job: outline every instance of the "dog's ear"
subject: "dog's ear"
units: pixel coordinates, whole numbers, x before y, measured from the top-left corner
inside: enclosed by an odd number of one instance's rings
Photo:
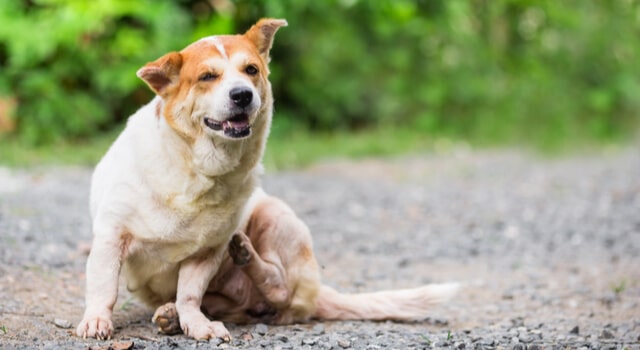
[[[279,28],[288,25],[286,20],[282,19],[277,19],[265,18],[260,20],[255,24],[244,34],[257,48],[260,54],[264,57],[267,62],[269,61],[269,52],[272,46],[274,35]]]
[[[155,61],[148,63],[137,71],[137,76],[146,82],[149,87],[157,94],[162,96],[168,87],[172,84],[177,82],[182,63],[182,55],[177,52],[170,52]]]

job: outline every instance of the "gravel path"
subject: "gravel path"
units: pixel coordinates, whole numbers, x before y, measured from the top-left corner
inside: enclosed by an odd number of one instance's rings
[[[267,175],[263,183],[268,192],[284,198],[310,226],[325,282],[343,291],[370,291],[385,288],[403,288],[431,282],[461,281],[466,285],[456,300],[434,308],[428,319],[413,323],[373,322],[330,322],[283,326],[228,326],[234,338],[231,343],[199,342],[180,336],[160,336],[150,324],[151,312],[122,290],[115,312],[116,337],[110,342],[84,340],[70,336],[83,311],[84,266],[91,235],[87,208],[90,168],[50,168],[25,171],[0,169],[0,349],[110,349],[240,348],[245,349],[421,349],[426,348],[481,349],[640,349],[640,152],[633,148],[606,154],[547,160],[516,152],[479,152],[457,151],[446,154],[354,162],[328,162],[300,171]]]

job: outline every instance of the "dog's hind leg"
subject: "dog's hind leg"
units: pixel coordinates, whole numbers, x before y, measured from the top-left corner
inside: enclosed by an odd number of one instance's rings
[[[176,303],[170,302],[159,307],[158,307],[153,316],[152,321],[158,328],[159,331],[165,334],[170,335],[178,334],[182,333],[182,329],[181,329],[178,315],[175,304]]]
[[[281,266],[278,255],[266,253],[261,256],[255,249],[250,239],[243,233],[239,232],[234,234],[229,244],[229,254],[233,260],[235,265],[239,266],[249,277],[260,292],[268,302],[277,308],[288,305],[290,296],[287,286],[283,268]],[[267,259],[263,256],[268,255]]]

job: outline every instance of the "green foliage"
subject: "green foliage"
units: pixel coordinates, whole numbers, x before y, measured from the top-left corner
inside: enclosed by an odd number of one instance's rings
[[[308,5],[292,0],[281,0],[283,11],[276,14],[290,17],[291,30],[283,30],[275,59],[286,71],[279,71],[279,114],[321,129],[350,129],[380,124],[409,126],[428,135],[444,135],[467,138],[483,143],[530,141],[550,148],[569,139],[608,139],[626,135],[637,127],[640,87],[638,61],[640,47],[631,44],[639,34],[640,22],[636,15],[640,9],[637,1],[586,2],[582,1],[481,1],[451,0],[323,1]]]
[[[6,0],[0,9],[0,63],[2,70],[0,77],[0,95],[11,95],[19,101],[17,113],[18,132],[25,141],[32,144],[48,143],[62,136],[79,137],[90,135],[121,120],[123,111],[131,112],[131,104],[143,102],[134,93],[142,88],[134,72],[144,63],[180,46],[190,30],[188,18],[174,3],[162,1],[94,0],[42,0],[30,2],[15,0]]]
[[[291,26],[279,32],[273,52],[272,78],[277,104],[274,137],[284,136],[301,128],[330,132],[399,126],[430,137],[466,138],[478,143],[530,142],[547,147],[559,146],[571,139],[605,140],[631,136],[639,124],[638,111],[640,100],[640,46],[634,45],[640,33],[640,0],[583,1],[505,0],[328,0],[322,1],[266,0],[205,1],[201,0],[93,0],[6,0],[0,10],[0,96],[18,99],[16,135],[32,144],[48,143],[59,138],[83,138],[114,127],[152,96],[134,74],[139,67],[168,51],[179,49],[201,36],[243,31],[259,17],[284,17]]]

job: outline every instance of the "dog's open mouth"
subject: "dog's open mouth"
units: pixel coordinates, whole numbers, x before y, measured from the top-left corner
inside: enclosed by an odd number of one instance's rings
[[[208,117],[207,116],[204,120],[205,125],[213,130],[220,131],[221,129],[226,136],[232,138],[240,138],[248,136],[251,132],[251,126],[249,122],[249,118],[247,114],[242,113],[232,117],[221,122]]]

